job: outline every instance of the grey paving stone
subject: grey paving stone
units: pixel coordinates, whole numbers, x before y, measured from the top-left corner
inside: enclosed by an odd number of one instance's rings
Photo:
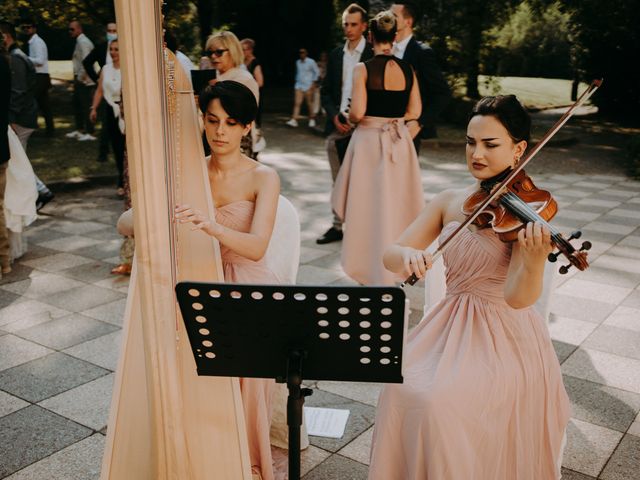
[[[312,265],[318,267],[327,269],[336,270],[342,275],[344,275],[341,264],[341,252],[335,252],[328,255],[323,256],[315,260],[310,261],[307,265]]]
[[[42,346],[9,334],[0,337],[0,371],[8,369],[46,355],[53,351]]]
[[[600,325],[587,339],[582,345],[583,347],[615,354],[640,360],[640,332],[625,329],[607,325]]]
[[[419,310],[411,309],[409,315],[408,324],[408,328],[411,329],[418,325],[423,318],[425,313],[421,310]]]
[[[43,298],[46,303],[75,312],[87,310],[124,297],[122,293],[117,292],[113,290],[93,285],[87,285],[70,291],[63,292],[54,296]]]
[[[575,345],[580,345],[593,331],[597,326],[597,324],[580,320],[559,316],[554,314],[550,314],[548,324],[549,332],[552,339],[558,341],[568,344]]]
[[[640,309],[620,306],[610,314],[604,322],[603,324],[640,332]]]
[[[50,312],[43,312],[41,313],[20,318],[19,320],[6,324],[2,328],[8,332],[15,333],[19,332],[21,330],[27,329],[35,326],[43,324],[55,319]],[[66,312],[67,315],[70,312]]]
[[[565,374],[636,393],[640,393],[640,361],[600,351],[578,348],[562,365],[562,372]]]
[[[119,328],[116,326],[75,313],[70,315],[63,317],[17,332],[16,335],[54,349],[61,350],[72,346],[110,333]]]
[[[80,255],[94,259],[101,260],[119,255],[120,249],[123,242],[122,236],[120,238],[104,241],[96,242],[92,245],[74,250],[74,254]]]
[[[94,283],[94,285],[99,287],[111,289],[127,295],[130,282],[130,276],[124,275],[112,275],[108,278]]]
[[[587,270],[580,272],[579,279],[581,280],[598,283],[602,283],[614,286],[626,288],[634,288],[640,284],[640,275],[635,273],[627,272],[609,268],[602,267],[597,261],[593,262]]]
[[[0,436],[3,440],[0,444],[0,478],[7,476],[92,434],[90,430],[38,406],[33,405],[15,412],[0,419]]]
[[[67,253],[59,253],[57,254],[41,257],[31,260],[23,261],[22,263],[30,267],[41,270],[54,273],[68,268],[92,262],[91,259]]]
[[[109,413],[109,409],[114,375],[110,374],[80,385],[72,389],[40,402],[39,405],[60,415],[92,429],[97,431],[106,427]]]
[[[52,224],[51,228],[57,231],[65,233],[69,235],[82,235],[94,231],[104,229],[107,225],[104,223],[89,221],[82,221],[82,222],[66,220],[57,220]]]
[[[618,444],[623,435],[622,433],[575,419],[571,419],[567,431],[567,444],[564,452],[563,461],[563,466],[581,473],[597,477]]]
[[[634,220],[640,220],[640,210],[636,209],[631,209],[623,208],[624,206],[619,207],[621,208],[615,208],[608,212],[608,215],[621,217],[627,219],[628,219],[629,223],[633,223]]]
[[[631,288],[618,287],[606,284],[582,280],[578,278],[573,278],[566,282],[556,290],[558,294],[576,297],[576,299],[586,299],[616,305],[621,301],[631,292]]]
[[[61,271],[60,275],[70,278],[88,283],[95,283],[110,277],[111,273],[112,265],[101,261],[95,261],[82,265]]]
[[[35,271],[35,275],[33,269],[29,267],[18,262],[14,262],[12,266],[12,271],[8,274],[3,274],[0,278],[0,286],[16,282],[27,279],[33,276],[37,276],[40,272]]]
[[[640,309],[640,290],[637,288],[631,292],[625,299],[622,303],[623,306],[633,308]]]
[[[52,255],[58,252],[35,244],[34,244],[29,243],[28,250],[18,261],[21,264],[30,260],[34,260],[40,258]]]
[[[309,445],[306,449],[301,452],[301,476],[305,478],[304,476],[310,471],[320,464],[329,457],[331,453],[319,448],[312,445]]]
[[[584,198],[576,202],[576,205],[582,205],[600,207],[604,207],[610,209],[616,208],[621,204],[621,200],[603,200],[600,198],[594,198],[588,197],[590,198]]]
[[[20,296],[6,290],[0,289],[0,308],[3,308],[13,304],[21,300]],[[3,317],[0,315],[0,322],[3,322]]]
[[[79,249],[93,245],[98,242],[94,239],[78,235],[66,235],[57,239],[44,242],[38,242],[41,246],[55,250],[65,252],[72,252]]]
[[[378,396],[384,385],[380,383],[346,382],[338,382],[321,381],[317,382],[317,389],[328,392],[375,407],[378,401]]]
[[[338,454],[356,461],[363,464],[368,465],[370,464],[370,454],[373,431],[373,426],[339,451]]]
[[[81,312],[83,315],[112,324],[121,326],[123,322],[123,318],[126,306],[127,300],[128,299],[124,298],[95,307]]]
[[[22,319],[35,315],[44,313],[49,314],[51,318],[57,318],[65,315],[69,313],[68,311],[55,307],[39,301],[30,299],[11,305],[0,310],[0,326],[16,322]]]
[[[314,390],[313,395],[306,398],[305,405],[313,407],[320,407],[342,409],[348,409],[350,413],[345,432],[342,438],[338,439],[310,436],[309,440],[311,444],[328,451],[336,452],[357,437],[372,425],[375,417],[375,408],[349,399],[344,397],[320,390]]]
[[[608,254],[600,256],[594,263],[594,265],[617,270],[624,272],[628,272],[640,276],[640,260]]]
[[[77,345],[63,351],[68,354],[112,371],[116,371],[121,344],[122,331],[118,330],[111,333]]]
[[[600,241],[613,244],[617,243],[625,237],[625,235],[610,231],[592,230],[586,226],[579,228],[583,235],[582,234],[581,240],[596,241]],[[563,232],[567,232],[571,229],[567,230],[560,230]]]
[[[102,453],[104,449],[105,439],[104,435],[95,434],[55,453],[21,470],[6,478],[6,480],[32,480],[54,478],[58,480],[99,480],[101,467]]]
[[[299,269],[296,283],[303,285],[325,285],[341,278],[344,274],[335,270],[328,269],[310,265],[301,265]]]
[[[594,477],[577,472],[573,470],[567,469],[563,467],[562,472],[561,480],[596,480]]]
[[[552,342],[555,352],[560,364],[562,364],[578,347],[574,345],[554,340]]]
[[[50,250],[57,250],[54,248],[48,247],[45,245],[41,245],[41,244],[57,240],[68,237],[68,234],[60,231],[55,230],[50,228],[46,229],[33,230],[29,228],[25,230],[25,235],[28,240],[29,246],[34,245],[39,245]]]
[[[619,431],[623,433],[630,427],[640,409],[640,395],[638,394],[606,386],[571,376],[564,375],[564,384],[572,403],[572,417],[580,420]]]
[[[7,415],[30,405],[29,403],[23,400],[13,396],[5,392],[0,391],[0,417]]]
[[[90,232],[86,233],[84,236],[98,240],[102,241],[121,240],[123,238],[117,231],[114,226],[110,226],[103,229]],[[116,225],[116,221],[114,221],[112,225]]]
[[[26,297],[35,299],[56,294],[63,291],[81,287],[83,283],[55,274],[47,273],[42,275],[32,278],[2,286],[1,288]]]
[[[619,257],[632,259],[636,260],[640,260],[640,247],[627,246],[622,245],[620,241],[618,244],[610,248],[607,254]],[[634,238],[640,240],[640,237],[629,237]]]
[[[627,235],[632,232],[636,226],[622,225],[601,221],[596,222],[592,222],[585,225],[585,230],[597,231],[605,233],[614,233],[620,235]]]
[[[640,475],[640,438],[632,435],[625,435],[611,458],[607,464],[600,477],[603,480],[626,480],[636,478]]]
[[[368,474],[368,470],[367,466],[337,454],[330,457],[306,475],[304,476],[304,480],[326,480],[330,479],[351,480],[366,480]]]
[[[110,373],[108,371],[90,363],[58,352],[54,353],[0,372],[0,389],[33,403],[38,402]]]
[[[627,236],[620,240],[616,245],[628,247],[633,247],[637,249],[640,248],[640,237],[638,236]]]

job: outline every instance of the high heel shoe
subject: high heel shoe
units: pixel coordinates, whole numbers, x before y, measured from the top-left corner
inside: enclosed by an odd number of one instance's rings
[[[131,273],[132,268],[131,264],[120,264],[112,269],[111,272],[113,274],[126,275],[130,275]]]

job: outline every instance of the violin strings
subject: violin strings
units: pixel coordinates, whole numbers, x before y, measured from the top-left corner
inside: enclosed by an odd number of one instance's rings
[[[525,202],[512,192],[506,192],[504,195],[509,202],[509,207],[516,211],[516,215],[521,215],[521,220],[525,219],[530,220],[535,218],[536,221],[540,221],[543,225],[548,227],[550,231],[552,239],[556,242],[564,240],[561,236],[560,232],[551,225],[534,210],[529,204]]]

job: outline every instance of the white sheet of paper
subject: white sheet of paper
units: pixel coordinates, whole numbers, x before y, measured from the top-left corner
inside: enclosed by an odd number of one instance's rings
[[[304,411],[306,428],[309,435],[333,438],[341,438],[344,434],[347,422],[350,412],[350,410],[309,407],[304,406]]]

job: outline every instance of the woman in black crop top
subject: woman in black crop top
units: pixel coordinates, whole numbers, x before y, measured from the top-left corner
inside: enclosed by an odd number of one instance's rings
[[[396,19],[392,12],[386,11],[380,13],[370,21],[369,28],[375,56],[371,60],[356,65],[353,76],[353,86],[349,121],[358,125],[352,136],[332,193],[332,207],[345,224],[342,251],[342,267],[350,277],[364,285],[391,285],[398,279],[383,267],[382,256],[385,248],[392,244],[423,208],[424,202],[419,164],[412,139],[420,129],[417,119],[421,112],[421,101],[418,85],[412,67],[406,62],[391,55],[396,29]]]

